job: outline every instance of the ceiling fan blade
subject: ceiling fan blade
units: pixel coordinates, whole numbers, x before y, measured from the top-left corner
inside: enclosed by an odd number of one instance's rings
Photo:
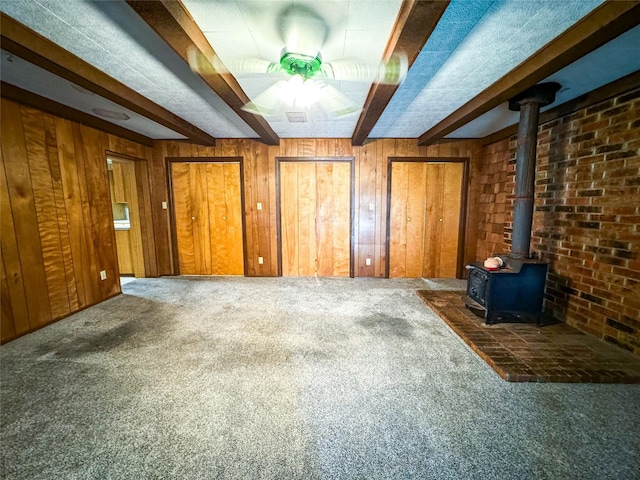
[[[187,57],[190,68],[196,73],[209,74],[218,74],[229,73],[229,71],[222,62],[219,57],[215,56],[211,58],[206,56],[198,49],[194,47],[189,47],[187,50]]]
[[[330,116],[335,118],[349,115],[360,110],[350,99],[337,89],[331,85],[321,82],[316,82],[320,90],[320,99],[318,103],[323,110]]]
[[[262,116],[275,114],[282,110],[283,102],[281,96],[282,89],[286,87],[286,81],[279,81],[258,95],[242,107],[242,110],[258,115]]]
[[[345,60],[339,60],[329,63],[322,64],[322,74],[329,78],[338,80],[368,82],[393,85],[399,84],[405,79],[408,69],[408,61],[406,56],[397,54],[393,54],[387,62],[382,62],[378,65],[374,65]]]
[[[248,57],[246,58],[235,58],[228,61],[228,68],[216,54],[210,58],[202,54],[201,51],[194,47],[190,47],[187,51],[188,62],[192,70],[197,73],[210,74],[224,74],[228,73],[239,74],[250,74],[279,73],[284,72],[280,64],[264,59]]]

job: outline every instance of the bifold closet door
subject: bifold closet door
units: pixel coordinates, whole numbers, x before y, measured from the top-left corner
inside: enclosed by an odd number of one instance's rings
[[[392,162],[391,172],[389,258],[389,277],[455,278],[457,272],[459,228],[462,203],[462,186],[464,167],[463,163],[409,162]]]
[[[351,203],[350,162],[302,162],[281,162],[280,167],[280,188],[282,271],[283,276],[350,276]]]
[[[174,212],[179,268],[180,275],[243,275],[244,271],[240,163],[204,162],[173,162],[171,168]]]

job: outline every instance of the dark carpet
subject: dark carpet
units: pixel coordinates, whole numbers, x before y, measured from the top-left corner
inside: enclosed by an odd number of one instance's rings
[[[125,293],[0,347],[0,478],[13,480],[64,479],[564,479],[635,479],[640,471],[640,385],[611,384],[509,383],[497,376],[414,292],[427,288],[458,288],[454,282],[360,278],[291,278],[180,277],[136,280],[122,287]]]

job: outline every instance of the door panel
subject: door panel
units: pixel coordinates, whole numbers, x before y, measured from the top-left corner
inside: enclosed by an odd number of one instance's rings
[[[343,163],[334,163],[332,196],[334,204],[333,207],[333,214],[331,218],[331,224],[333,228],[333,242],[326,245],[332,247],[333,263],[333,276],[349,276],[351,268],[351,203],[350,164],[342,162]]]
[[[407,199],[409,195],[408,183],[409,167],[409,162],[392,162],[391,183],[391,202],[389,215],[390,229],[390,235],[389,276],[393,278],[396,277],[406,277],[407,222]]]
[[[223,164],[225,186],[224,187],[226,211],[226,237],[224,254],[220,253],[216,253],[213,257],[218,257],[222,256],[228,260],[225,266],[228,274],[235,275],[244,275],[244,258],[242,216],[241,181],[239,164]],[[214,269],[213,273],[218,274]]]
[[[284,276],[298,276],[298,228],[299,224],[298,219],[298,174],[297,163],[283,162],[280,167],[280,180],[281,226],[282,272]]]
[[[190,166],[190,189],[192,197],[191,208],[194,253],[195,271],[193,274],[206,275],[211,275],[211,250],[208,197],[207,165],[202,163],[192,163]]]
[[[426,180],[427,164],[423,162],[417,162],[408,164],[408,192],[410,192],[407,198],[406,207],[407,212],[406,217],[406,238],[407,242],[406,249],[406,257],[405,276],[412,278],[422,276],[422,262],[424,254],[426,214],[424,194],[420,195],[416,192],[426,192]]]
[[[351,261],[351,199],[350,162],[322,162],[302,161],[300,162],[282,162],[280,166],[280,180],[282,267],[282,273],[286,276],[349,276]]]
[[[171,168],[174,214],[179,268],[180,274],[195,274],[196,268],[194,249],[192,212],[192,198],[190,176],[190,164],[186,163],[172,163]]]
[[[389,260],[389,277],[399,277],[452,278],[456,276],[457,267],[459,228],[462,194],[463,163],[407,162],[393,162],[391,168]]]
[[[208,162],[173,162],[171,166],[174,212],[180,275],[242,275],[244,271],[243,239],[241,197],[240,165],[236,163]]]

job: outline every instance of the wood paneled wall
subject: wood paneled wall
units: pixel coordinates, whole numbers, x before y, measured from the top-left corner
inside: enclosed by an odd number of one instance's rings
[[[246,224],[247,272],[249,276],[277,276],[276,178],[275,157],[302,157],[353,156],[355,160],[355,217],[354,221],[355,241],[355,276],[368,276],[383,277],[385,273],[386,251],[387,157],[470,157],[470,190],[468,194],[468,206],[473,207],[478,192],[475,186],[478,177],[480,149],[475,141],[467,140],[442,143],[426,147],[418,147],[415,139],[388,139],[372,141],[361,147],[352,146],[349,139],[282,139],[279,146],[269,147],[256,141],[227,139],[218,141],[216,147],[204,147],[186,142],[158,141],[153,154],[152,176],[156,198],[152,199],[154,206],[154,218],[158,218],[156,225],[156,240],[159,274],[173,274],[168,215],[162,215],[155,206],[168,199],[165,157],[242,156],[244,160],[245,218]],[[477,221],[475,208],[468,208],[464,258],[466,262],[475,260],[475,226]],[[366,265],[366,257],[372,258],[371,266]],[[258,257],[263,257],[264,263],[258,265]],[[262,210],[257,209],[257,203],[262,203]]]
[[[475,141],[459,141],[418,148],[414,139],[389,139],[372,141],[361,147],[353,147],[348,139],[283,139],[279,146],[270,147],[254,140],[220,139],[215,147],[205,147],[182,141],[160,141],[152,148],[2,98],[1,110],[0,191],[1,220],[1,340],[5,342],[119,293],[118,268],[106,162],[107,154],[146,161],[135,162],[138,191],[146,219],[143,235],[145,270],[147,276],[173,274],[169,211],[161,205],[169,201],[166,157],[243,157],[247,262],[247,274],[251,276],[277,276],[276,157],[355,157],[354,275],[384,277],[386,253],[387,157],[471,157],[469,206],[474,206],[477,195],[480,149]],[[477,221],[475,208],[468,208],[465,261],[475,260],[475,226]],[[107,280],[100,280],[100,270],[106,270]],[[365,262],[367,256],[373,260],[369,267]]]
[[[138,158],[151,158],[152,149],[2,98],[1,104],[1,147],[0,184],[1,200],[2,312],[1,339],[7,341],[119,293],[118,271],[105,152],[110,151]],[[106,270],[107,280],[100,280],[100,270]]]

